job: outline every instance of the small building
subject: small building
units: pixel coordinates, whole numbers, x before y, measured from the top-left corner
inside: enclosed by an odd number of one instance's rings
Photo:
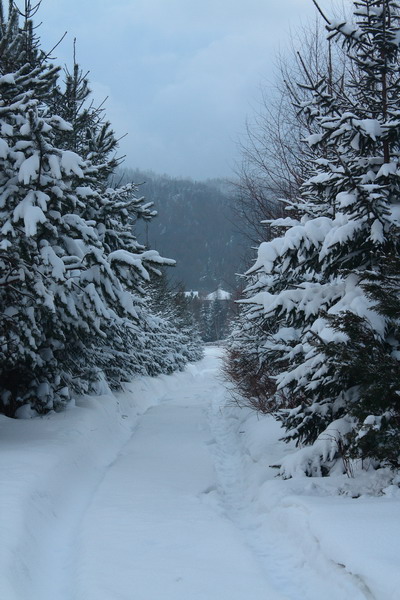
[[[222,300],[231,300],[232,294],[224,290],[219,286],[215,291],[209,294],[205,297],[205,300],[209,301]]]

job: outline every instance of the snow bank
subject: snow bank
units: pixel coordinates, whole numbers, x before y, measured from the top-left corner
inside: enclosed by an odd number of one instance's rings
[[[76,406],[71,406],[64,412],[30,420],[13,420],[0,415],[0,598],[7,600],[53,600],[54,588],[63,592],[62,597],[72,597],[74,584],[66,574],[76,567],[68,564],[74,554],[71,550],[80,520],[107,468],[115,459],[132,434],[139,416],[162,397],[168,384],[168,375],[156,378],[142,377],[132,383],[126,384],[125,392],[113,394],[105,388],[101,396],[81,398]]]
[[[299,582],[309,579],[309,586],[302,591],[285,590],[289,598],[331,598],[339,600],[395,600],[399,598],[400,578],[400,477],[393,479],[393,475],[388,469],[366,472],[361,471],[353,478],[340,474],[327,477],[310,478],[300,469],[299,476],[286,480],[276,477],[281,464],[290,465],[298,451],[294,446],[280,441],[283,433],[278,423],[270,416],[262,415],[232,406],[228,402],[223,409],[229,425],[233,429],[242,458],[241,473],[245,473],[243,487],[246,500],[241,519],[243,527],[251,531],[249,541],[261,552],[267,555],[267,547],[273,543],[277,556],[268,558],[279,584],[280,570],[291,570],[293,579],[296,580],[296,570],[302,569],[303,575]],[[307,574],[311,564],[314,569]]]
[[[281,461],[280,474],[285,480],[293,477],[322,476],[321,464],[329,465],[330,471],[335,462],[336,457],[344,438],[353,430],[353,423],[351,418],[345,417],[332,422],[325,431],[320,434],[314,444],[300,449],[286,457]],[[338,472],[343,473],[344,471],[343,467],[339,464]]]
[[[93,527],[106,528],[99,513],[86,512],[109,467],[127,446],[143,414],[151,407],[163,403],[168,410],[178,382],[182,389],[173,409],[182,411],[181,419],[188,419],[187,397],[209,408],[210,432],[196,432],[213,456],[217,482],[199,494],[196,487],[196,501],[230,518],[239,530],[231,535],[244,540],[253,552],[255,565],[263,570],[274,589],[290,600],[398,600],[400,585],[400,478],[394,479],[388,470],[362,472],[352,479],[345,475],[311,478],[302,476],[285,480],[275,477],[284,456],[289,464],[295,448],[280,441],[283,432],[274,418],[238,408],[215,371],[214,357],[217,361],[222,351],[210,348],[201,372],[191,365],[183,374],[150,378],[141,377],[125,386],[125,392],[113,394],[105,387],[97,397],[85,397],[62,413],[29,420],[12,420],[0,415],[0,600],[59,600],[79,597],[76,587],[80,572],[88,573],[88,564],[75,564],[77,552],[73,550],[84,522],[83,515],[93,516]],[[160,478],[168,478],[177,461],[170,460]],[[220,547],[217,556],[234,556],[234,549]],[[130,498],[140,501],[134,494],[134,485],[130,482]],[[204,377],[215,378],[204,387]],[[180,454],[183,448],[180,443],[173,452]],[[97,556],[94,551],[88,558],[93,562]],[[122,522],[119,535],[127,529]],[[254,597],[245,592],[243,600]],[[160,600],[151,594],[147,600]],[[154,495],[155,504],[162,501]],[[193,462],[185,453],[185,461]],[[175,525],[171,523],[172,536]]]

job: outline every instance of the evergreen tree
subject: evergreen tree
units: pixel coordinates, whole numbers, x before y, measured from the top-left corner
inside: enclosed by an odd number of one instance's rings
[[[2,310],[0,333],[0,380],[1,410],[12,417],[20,405],[28,402],[40,413],[65,405],[71,391],[79,392],[88,391],[93,380],[106,375],[112,385],[117,385],[135,372],[162,372],[164,363],[156,358],[162,351],[149,342],[155,333],[172,327],[149,310],[144,287],[153,274],[160,275],[159,266],[175,262],[162,258],[156,251],[145,249],[136,239],[133,228],[137,218],[150,219],[155,214],[150,204],[137,196],[137,186],[128,185],[116,190],[107,187],[107,179],[117,163],[113,153],[118,142],[100,110],[82,105],[88,94],[87,82],[75,64],[72,77],[68,75],[64,92],[58,84],[59,68],[51,65],[39,46],[31,20],[35,10],[26,0],[22,27],[19,23],[17,8],[11,2],[7,20],[0,1],[0,227],[0,299]],[[180,365],[179,341],[168,345],[172,370]],[[54,112],[58,105],[61,114]]]
[[[47,114],[45,103],[55,85],[58,69],[34,59],[35,49],[31,25],[19,28],[17,10],[11,3],[9,19],[5,21],[3,7],[1,11],[0,104],[1,116],[1,149],[0,190],[1,204],[0,223],[2,236],[0,270],[2,315],[1,342],[1,367],[0,382],[2,394],[1,400],[6,412],[13,414],[19,399],[41,395],[44,405],[51,389],[59,386],[54,352],[62,344],[63,335],[55,324],[55,299],[62,296],[62,303],[67,307],[70,300],[70,290],[61,291],[60,285],[65,279],[65,264],[54,248],[59,242],[58,228],[54,226],[60,215],[58,208],[63,200],[70,210],[74,200],[67,197],[69,190],[68,179],[72,170],[80,168],[76,161],[68,163],[68,157],[57,152],[52,143],[54,131],[69,127],[63,121]],[[66,182],[60,186],[61,169],[64,169]],[[48,211],[53,217],[49,222],[45,216]],[[54,176],[54,169],[60,171],[60,177]],[[29,24],[29,14],[25,22]],[[71,312],[75,308],[71,302]]]
[[[84,214],[85,219],[98,220],[98,234],[118,274],[120,280],[129,291],[134,302],[136,318],[132,315],[118,324],[112,322],[107,325],[107,344],[101,344],[97,351],[90,350],[89,361],[93,367],[100,367],[111,385],[118,386],[121,380],[138,373],[156,374],[182,369],[188,360],[199,360],[203,351],[193,330],[189,336],[184,335],[180,320],[176,318],[174,297],[166,288],[165,279],[159,269],[160,265],[175,264],[173,260],[161,259],[157,252],[147,249],[136,240],[135,231],[138,221],[148,222],[157,214],[152,203],[137,195],[139,188],[134,184],[128,183],[116,189],[109,187],[110,176],[120,161],[115,156],[117,141],[110,124],[104,117],[104,109],[88,102],[90,91],[87,77],[76,62],[74,52],[74,64],[71,73],[66,69],[63,89],[58,89],[55,102],[60,108],[62,116],[72,122],[72,133],[60,139],[60,144],[67,147],[71,145],[96,168],[90,182],[91,190],[97,190],[93,195],[88,194]],[[154,305],[151,296],[142,283],[150,281],[149,275],[155,275],[158,281],[153,281],[152,288],[160,291],[157,298],[164,292],[162,301]],[[126,269],[127,250],[130,254],[130,269]]]
[[[186,297],[183,286],[182,286],[173,294],[173,304],[175,308],[175,320],[173,321],[176,325],[183,338],[184,343],[183,345],[184,355],[189,361],[199,360],[203,355],[203,343],[200,334],[199,327],[192,310],[192,303],[190,299]]]
[[[168,361],[166,367],[169,372],[174,370],[171,360],[173,358],[172,347],[178,348],[178,353],[175,359],[178,364],[174,367],[181,369],[186,362],[199,360],[203,355],[203,346],[198,327],[190,308],[190,301],[186,298],[182,285],[175,289],[168,280],[164,272],[161,277],[153,281],[151,298],[153,310],[163,324],[160,331],[155,331],[155,344],[160,350],[159,361]],[[165,352],[165,348],[169,348],[169,352]]]
[[[297,406],[280,414],[287,431],[287,439],[295,439],[298,443],[311,444],[329,428],[329,436],[335,436],[336,452],[318,458],[322,461],[331,462],[348,443],[354,455],[376,457],[398,467],[400,410],[399,401],[399,207],[400,203],[399,138],[400,91],[399,70],[399,4],[393,0],[360,0],[354,3],[355,23],[327,20],[328,37],[344,44],[350,62],[348,87],[337,91],[326,76],[314,81],[310,76],[304,85],[312,98],[298,107],[312,122],[317,131],[307,141],[317,154],[297,208],[301,217],[297,220],[283,219],[273,222],[272,226],[284,228],[284,234],[260,246],[256,263],[249,273],[251,282],[248,288],[246,318],[257,338],[253,347],[261,364],[266,364],[279,391],[295,397]],[[270,402],[277,401],[273,393]]]

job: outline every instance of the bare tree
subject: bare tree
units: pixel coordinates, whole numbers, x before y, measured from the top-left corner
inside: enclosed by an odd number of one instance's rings
[[[236,192],[236,211],[238,224],[242,232],[256,245],[272,235],[265,221],[282,216],[288,216],[288,210],[298,204],[301,186],[310,171],[310,165],[314,155],[312,149],[303,140],[313,133],[313,126],[300,109],[304,100],[308,97],[307,75],[314,81],[327,74],[331,87],[345,90],[348,66],[342,47],[332,41],[327,42],[323,19],[319,15],[313,24],[301,29],[292,35],[290,49],[277,57],[277,73],[274,86],[263,86],[260,107],[253,119],[247,122],[244,137],[238,142],[242,159],[236,170],[237,179],[233,182]]]

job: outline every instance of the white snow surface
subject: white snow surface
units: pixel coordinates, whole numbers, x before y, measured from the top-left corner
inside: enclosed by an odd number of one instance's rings
[[[223,300],[230,300],[232,295],[232,294],[226,291],[219,287],[215,291],[207,295],[205,299],[208,301]]]
[[[235,404],[220,371],[221,349],[208,347],[203,361],[188,366],[184,372],[155,378],[142,377],[124,386],[126,391],[112,395],[105,385],[101,396],[81,398],[65,412],[27,420],[0,419],[0,599],[9,600],[322,600],[393,600],[400,598],[400,492],[398,483],[390,481],[389,473],[383,470],[354,477],[276,479],[274,466],[295,450],[279,441],[282,431],[272,417],[259,415]]]

